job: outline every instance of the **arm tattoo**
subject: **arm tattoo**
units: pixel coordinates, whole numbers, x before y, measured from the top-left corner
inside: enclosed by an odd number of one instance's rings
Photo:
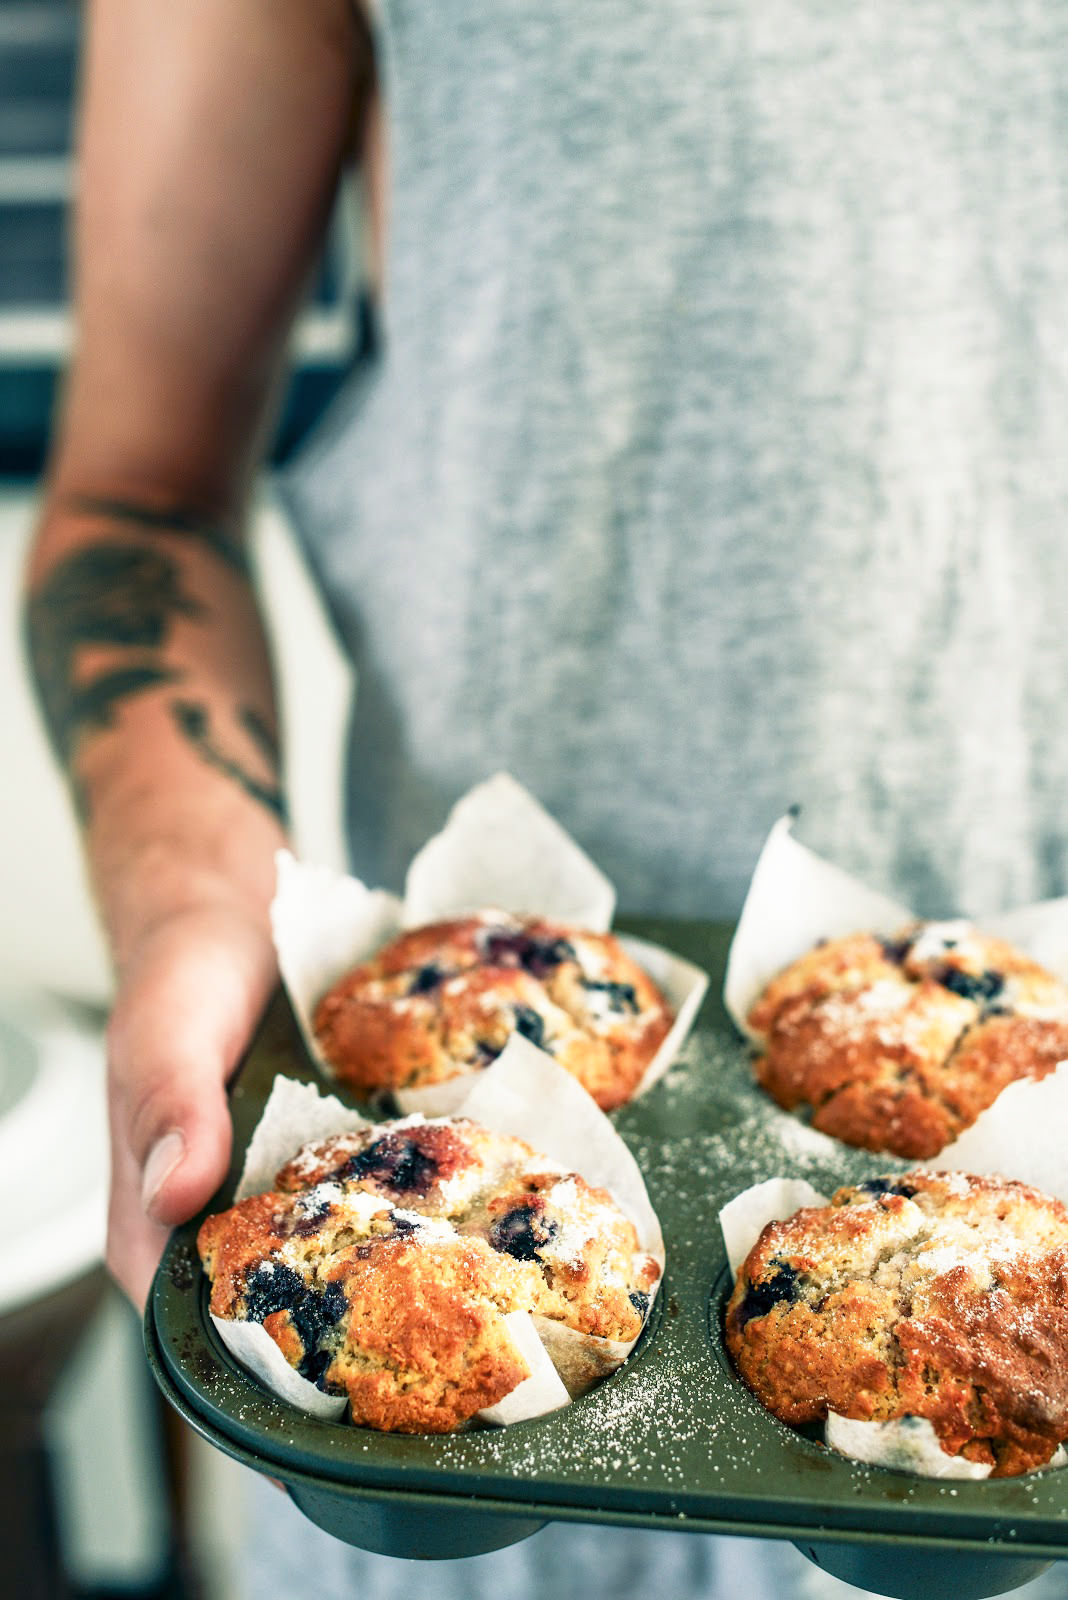
[[[178,561],[165,549],[103,542],[77,549],[52,570],[29,599],[25,619],[27,648],[47,727],[56,755],[71,779],[76,803],[84,821],[88,811],[87,796],[72,767],[79,743],[88,734],[114,726],[120,709],[133,696],[165,685],[181,683],[188,674],[162,659],[177,618],[206,619],[210,613],[184,588]],[[239,722],[273,778],[262,783],[221,748],[210,727],[207,710],[187,699],[174,699],[168,707],[176,727],[204,761],[239,784],[245,793],[285,821],[285,806],[277,779],[279,758],[276,740],[266,722],[249,707],[238,711]],[[126,663],[79,672],[80,652],[97,646],[130,652]]]
[[[28,651],[49,732],[59,761],[69,770],[78,741],[86,733],[113,725],[117,707],[132,695],[177,678],[179,674],[158,659],[175,616],[202,617],[205,609],[182,589],[177,564],[163,552],[121,545],[99,544],[76,551],[53,570],[30,599],[26,617]],[[125,668],[102,671],[86,684],[77,680],[78,652],[90,646],[112,646],[139,652],[141,659]]]
[[[272,730],[260,715],[252,707],[241,707],[238,712],[238,719],[273,771],[278,770],[280,763],[280,752],[278,742]]]
[[[188,700],[174,699],[169,708],[178,729],[208,764],[232,779],[252,798],[264,805],[284,824],[287,820],[285,800],[280,784],[262,782],[249,773],[239,761],[225,753],[214,736],[208,711],[204,706]],[[255,738],[263,751],[270,751],[272,769],[277,767],[277,747],[262,719],[250,708],[240,708],[238,714],[239,721]]]
[[[227,528],[204,518],[192,510],[178,506],[164,510],[136,502],[83,495],[66,496],[63,503],[74,511],[102,518],[111,522],[124,523],[148,532],[154,531],[174,533],[197,539],[234,570],[247,577],[249,568],[244,548]]]

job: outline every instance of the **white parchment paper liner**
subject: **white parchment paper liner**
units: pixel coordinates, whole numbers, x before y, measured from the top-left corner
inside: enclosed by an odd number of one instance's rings
[[[615,891],[607,879],[537,801],[507,774],[499,774],[468,792],[454,807],[442,832],[430,839],[411,861],[403,899],[324,868],[304,866],[285,851],[277,856],[278,880],[271,916],[280,969],[309,1052],[328,1077],[334,1076],[314,1037],[311,1021],[317,1001],[346,971],[369,958],[402,929],[490,908],[537,914],[595,932],[607,932],[615,908]],[[621,935],[621,944],[660,986],[675,1014],[675,1022],[641,1079],[635,1094],[645,1093],[669,1067],[694,1020],[707,986],[707,975],[695,965],[644,941]],[[480,1073],[468,1073],[422,1088],[397,1091],[393,1096],[402,1111],[420,1111],[429,1116],[451,1115]]]
[[[653,1255],[664,1272],[663,1236],[637,1164],[612,1125],[578,1083],[551,1058],[517,1034],[493,1064],[469,1084],[469,1096],[458,1112],[497,1132],[519,1136],[566,1170],[577,1172],[595,1187],[606,1188],[635,1225],[641,1253]],[[562,1330],[549,1319],[515,1311],[505,1318],[518,1350],[531,1374],[501,1401],[477,1414],[483,1421],[505,1424],[547,1414],[620,1365],[634,1345]],[[304,1144],[370,1125],[367,1119],[311,1086],[278,1076],[249,1146],[234,1200],[269,1189],[279,1168]],[[269,1390],[301,1410],[330,1421],[340,1417],[348,1401],[324,1393],[291,1367],[261,1325],[213,1317],[212,1322],[228,1348]]]
[[[841,1454],[863,1462],[926,1477],[952,1479],[986,1479],[992,1467],[949,1455],[941,1447],[930,1420],[912,1416],[881,1422],[846,1418],[829,1411],[825,1426],[825,1442]],[[719,1217],[732,1277],[736,1279],[739,1270],[767,1223],[785,1219],[801,1208],[828,1205],[828,1199],[803,1180],[775,1177],[742,1191],[721,1209]],[[1068,1459],[1061,1446],[1041,1470],[1063,1466]]]
[[[745,1019],[769,979],[820,941],[863,930],[891,936],[916,917],[910,909],[869,888],[792,838],[793,817],[787,815],[774,824],[757,864],[728,958],[724,992],[725,1006],[742,1033],[754,1039]],[[1024,1079],[1011,1084],[958,1140],[919,1166],[1008,1176],[1031,1184],[1068,1202],[1068,1061],[1040,1080]],[[1008,940],[1068,983],[1068,898],[1058,898],[981,920],[981,931]]]

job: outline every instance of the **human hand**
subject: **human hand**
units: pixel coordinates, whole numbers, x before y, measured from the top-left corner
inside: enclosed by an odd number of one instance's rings
[[[108,1033],[108,1094],[112,1157],[107,1253],[109,1270],[139,1310],[143,1306],[170,1227],[188,1219],[205,1204],[226,1174],[232,1137],[225,1085],[247,1048],[277,978],[273,947],[264,921],[225,903],[182,911],[146,931],[126,953]]]

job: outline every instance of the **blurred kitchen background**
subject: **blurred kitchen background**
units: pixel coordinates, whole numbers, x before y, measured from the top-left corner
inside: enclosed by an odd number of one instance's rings
[[[9,775],[0,792],[0,885],[6,910],[0,941],[0,1593],[33,1600],[64,1596],[239,1597],[243,1471],[161,1414],[143,1358],[137,1320],[101,1272],[106,1174],[101,1034],[109,990],[108,967],[88,899],[71,811],[32,704],[20,643],[19,586],[55,398],[73,337],[66,295],[66,214],[78,181],[71,151],[81,12],[74,0],[0,0],[0,696]],[[342,863],[336,773],[340,732],[353,687],[265,477],[253,545],[277,651],[296,843],[307,859]],[[294,450],[369,345],[357,195],[352,186],[341,199],[321,268],[294,337],[291,374],[270,454],[277,464]]]

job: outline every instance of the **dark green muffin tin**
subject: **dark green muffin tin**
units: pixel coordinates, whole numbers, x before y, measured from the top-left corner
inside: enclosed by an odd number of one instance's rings
[[[446,1437],[390,1435],[312,1419],[267,1393],[233,1361],[208,1320],[206,1285],[195,1253],[196,1220],[178,1231],[168,1244],[146,1311],[148,1361],[167,1397],[198,1431],[224,1452],[283,1481],[297,1504],[312,1520],[349,1543],[399,1556],[444,1558],[475,1554],[522,1539],[549,1520],[786,1538],[841,1578],[884,1594],[964,1600],[1013,1589],[1068,1552],[1068,1470],[983,1482],[935,1482],[850,1462],[774,1420],[735,1377],[721,1343],[722,1311],[729,1284],[716,1214],[723,1203],[746,1186],[773,1175],[804,1176],[824,1191],[896,1164],[823,1142],[777,1111],[753,1085],[747,1055],[719,1000],[730,928],[646,920],[622,925],[704,966],[711,978],[709,997],[677,1064],[649,1094],[617,1115],[614,1121],[640,1162],[667,1241],[667,1273],[649,1325],[626,1367],[581,1400],[540,1420]],[[209,1211],[228,1205],[247,1143],[277,1073],[316,1082],[285,1000],[279,995],[269,1011],[234,1087],[235,1156],[231,1173]]]

